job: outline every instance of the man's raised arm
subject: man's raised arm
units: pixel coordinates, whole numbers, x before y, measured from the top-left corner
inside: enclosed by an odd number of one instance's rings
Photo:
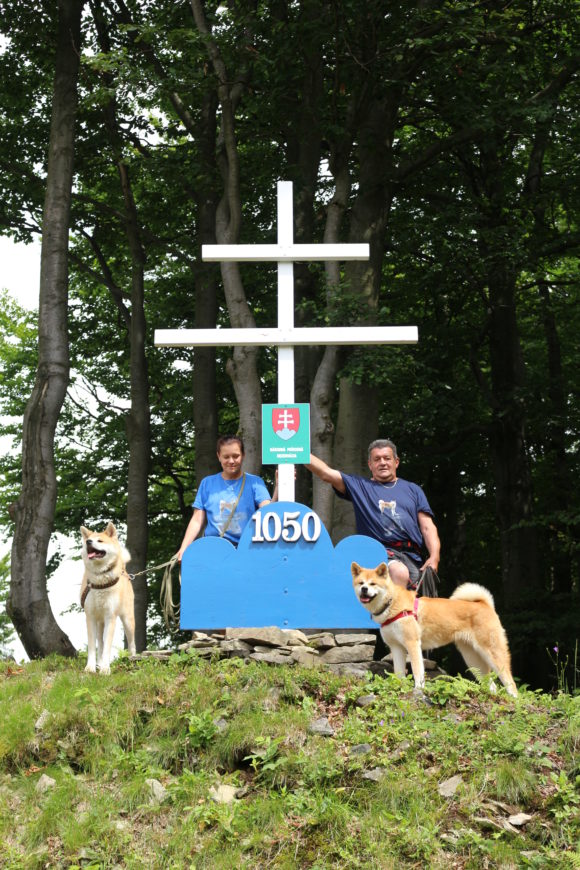
[[[330,468],[324,461],[312,454],[310,456],[310,463],[306,464],[306,468],[323,481],[329,483],[338,491],[342,493],[346,493],[346,488],[340,470]]]

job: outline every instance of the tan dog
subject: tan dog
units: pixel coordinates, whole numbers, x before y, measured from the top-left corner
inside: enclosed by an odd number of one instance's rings
[[[395,673],[404,677],[407,651],[409,655],[416,688],[424,687],[424,670],[422,649],[434,649],[453,642],[462,655],[468,667],[481,674],[496,673],[510,695],[517,696],[517,689],[511,673],[510,655],[506,635],[495,610],[492,594],[480,585],[469,583],[459,586],[450,598],[417,598],[416,594],[391,582],[386,562],[373,569],[366,569],[353,562],[351,568],[355,592],[359,600],[381,627],[381,634],[392,653]]]
[[[134,594],[132,584],[126,570],[126,564],[130,559],[130,554],[119,542],[115,526],[109,522],[104,532],[98,533],[81,526],[82,542],[82,555],[85,567],[81,590],[81,605],[85,610],[88,640],[88,658],[85,670],[94,673],[97,668],[103,673],[110,674],[110,658],[117,617],[122,621],[130,654],[134,655],[136,651],[135,644]]]

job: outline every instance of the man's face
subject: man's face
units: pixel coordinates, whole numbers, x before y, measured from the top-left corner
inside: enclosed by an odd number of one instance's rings
[[[390,482],[396,480],[396,471],[399,464],[399,459],[394,457],[392,448],[388,447],[382,448],[374,448],[371,452],[368,464],[373,479],[379,482],[384,483]]]
[[[241,475],[243,456],[239,442],[233,441],[222,446],[217,456],[223,470],[223,477],[227,479],[233,479],[237,478]]]

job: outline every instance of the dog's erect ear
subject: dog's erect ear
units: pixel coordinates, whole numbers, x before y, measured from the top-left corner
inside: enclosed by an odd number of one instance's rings
[[[354,579],[356,579],[360,573],[361,569],[361,568],[356,562],[352,562],[351,567],[351,572]]]
[[[387,576],[388,574],[388,568],[386,563],[382,562],[376,569],[376,574],[381,577]]]
[[[109,522],[106,528],[104,533],[108,536],[112,538],[116,538],[117,536],[116,528],[112,522]]]
[[[91,534],[90,530],[83,526],[81,526],[80,529],[83,539],[87,539]]]

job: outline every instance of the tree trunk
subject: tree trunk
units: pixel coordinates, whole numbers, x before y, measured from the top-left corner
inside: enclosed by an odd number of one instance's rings
[[[368,471],[367,458],[368,444],[375,438],[378,427],[378,404],[375,390],[371,387],[363,384],[357,384],[346,378],[340,378],[340,400],[335,442],[335,466],[348,473],[365,475]],[[332,538],[335,543],[356,532],[354,514],[351,503],[337,497],[334,508],[334,519],[332,529]]]
[[[196,26],[204,38],[210,60],[217,79],[217,95],[221,111],[221,124],[217,145],[217,164],[222,177],[223,193],[216,213],[216,239],[219,244],[234,244],[239,243],[242,211],[241,202],[239,158],[235,130],[235,108],[244,90],[245,70],[238,70],[235,75],[229,75],[218,46],[211,33],[200,0],[190,0]],[[227,371],[232,380],[239,410],[239,434],[243,437],[245,445],[245,467],[249,472],[258,473],[261,467],[261,386],[257,370],[258,349],[254,347],[235,347],[227,366]],[[221,263],[221,272],[231,326],[235,328],[255,328],[255,322],[246,298],[238,264],[234,262]]]
[[[570,471],[566,448],[569,428],[567,404],[567,393],[561,355],[561,349],[556,320],[551,301],[549,287],[545,281],[539,281],[539,290],[543,325],[547,348],[549,385],[548,394],[550,406],[547,423],[547,430],[548,476],[547,503],[542,505],[543,514],[559,514],[563,517],[570,515],[573,502],[573,476]],[[546,538],[550,544],[551,591],[571,593],[573,589],[572,562],[569,549],[562,545],[562,537],[566,543],[573,541],[577,531],[567,521],[550,516],[549,526],[546,530]]]
[[[37,658],[53,653],[74,655],[76,650],[55,621],[47,595],[46,570],[48,548],[53,527],[57,493],[57,485],[54,461],[54,435],[69,381],[68,318],[68,245],[80,50],[80,23],[84,0],[61,0],[58,4],[58,24],[54,87],[43,225],[39,303],[39,354],[36,381],[23,419],[22,488],[15,506],[15,524],[11,562],[11,587],[7,608],[29,658]]]
[[[130,407],[125,419],[129,456],[127,487],[127,548],[131,556],[128,568],[135,576],[134,582],[135,643],[138,652],[147,646],[147,586],[146,573],[149,528],[148,505],[148,484],[151,450],[151,431],[148,365],[146,353],[146,329],[144,275],[146,257],[142,241],[142,231],[128,166],[124,158],[123,135],[117,119],[116,101],[113,96],[105,107],[105,122],[116,164],[124,203],[124,224],[131,264],[131,303],[128,323],[129,335]],[[96,15],[95,19],[98,29],[101,46],[106,53],[110,50],[109,36],[100,16]],[[127,310],[119,293],[115,299],[126,318]],[[105,80],[112,90],[115,85],[110,75],[105,73]]]
[[[194,351],[193,394],[193,416],[195,436],[195,476],[197,485],[206,476],[216,472],[216,445],[218,434],[216,355],[215,348],[196,347]],[[195,272],[195,329],[216,327],[218,309],[217,288],[218,282],[215,264],[201,264]],[[209,179],[214,177],[216,171],[215,156],[217,98],[214,92],[204,98],[201,116],[201,121],[195,133]],[[200,244],[215,244],[216,218],[218,196],[208,182],[196,190],[196,202]]]
[[[335,383],[339,367],[340,353],[337,347],[327,346],[317,370],[311,391],[310,401],[311,411],[311,448],[313,453],[332,467],[334,428],[332,416],[335,394]],[[335,178],[335,193],[328,206],[324,238],[324,243],[337,243],[340,239],[340,230],[351,190],[350,175],[347,160],[340,161],[332,160],[331,165]],[[313,508],[329,531],[333,528],[333,512],[335,500],[332,488],[313,475]],[[340,265],[335,262],[325,263],[327,285],[330,291],[338,288],[340,279]],[[327,309],[330,315],[333,304],[332,296],[327,297]],[[344,149],[344,157],[348,155],[348,149]]]
[[[147,643],[147,581],[144,573],[147,563],[148,535],[148,479],[150,464],[151,442],[148,365],[146,354],[146,330],[144,280],[145,255],[141,244],[137,210],[132,193],[127,166],[120,160],[119,171],[125,200],[127,233],[132,264],[130,339],[130,409],[126,419],[126,424],[129,452],[127,503],[127,548],[132,556],[129,565],[130,572],[137,574],[133,582],[135,597],[135,640],[137,651],[145,650]]]
[[[499,267],[489,277],[490,306],[490,357],[492,388],[494,399],[490,444],[494,468],[502,561],[502,579],[506,607],[515,607],[523,597],[529,596],[539,585],[539,570],[536,539],[537,531],[532,525],[532,486],[525,434],[525,411],[520,393],[523,385],[523,365],[516,320],[515,281],[511,275],[505,275]]]
[[[378,302],[385,245],[385,233],[391,198],[388,184],[391,162],[390,142],[392,142],[396,100],[394,96],[369,103],[361,130],[358,154],[360,166],[359,186],[352,213],[349,242],[368,242],[370,246],[370,258],[368,262],[351,262],[345,265],[345,278],[350,293],[357,296],[359,308],[359,323],[375,322],[374,314]],[[334,467],[352,473],[364,473],[367,468],[367,450],[369,442],[377,437],[379,400],[376,389],[341,377],[339,407],[335,445]],[[337,541],[355,531],[354,513],[349,503],[339,499],[335,504],[332,538]]]

